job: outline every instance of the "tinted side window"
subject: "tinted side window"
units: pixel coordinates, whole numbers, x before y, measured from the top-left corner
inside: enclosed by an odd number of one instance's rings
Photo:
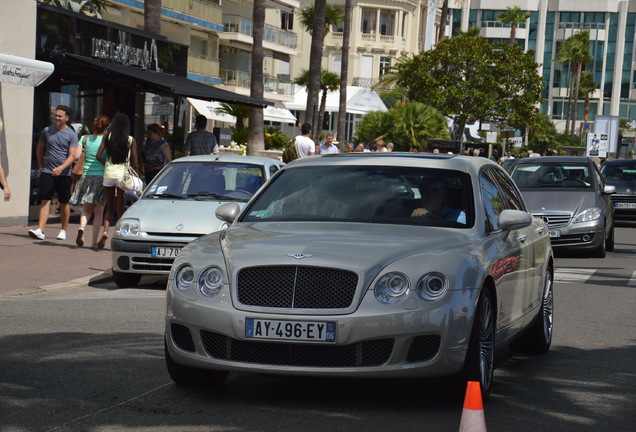
[[[508,210],[510,209],[526,211],[523,200],[520,195],[517,189],[510,178],[499,170],[492,169],[493,177],[499,186],[504,198],[504,204]]]
[[[480,177],[480,189],[484,206],[485,222],[485,228],[488,233],[498,229],[498,216],[505,208],[503,198],[493,179],[488,171],[483,171]]]

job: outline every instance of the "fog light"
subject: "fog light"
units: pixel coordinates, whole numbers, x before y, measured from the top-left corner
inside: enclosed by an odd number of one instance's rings
[[[585,242],[589,242],[591,239],[592,238],[588,235],[583,235],[582,240]]]

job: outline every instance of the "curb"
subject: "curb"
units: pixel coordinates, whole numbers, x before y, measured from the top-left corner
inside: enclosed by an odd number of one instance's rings
[[[54,291],[54,290],[76,288],[89,287],[98,284],[108,283],[113,281],[111,268],[103,272],[79,278],[70,281],[48,285],[42,286],[34,286],[35,289],[41,292]]]

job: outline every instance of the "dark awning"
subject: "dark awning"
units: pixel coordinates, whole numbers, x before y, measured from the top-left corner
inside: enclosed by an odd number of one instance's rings
[[[189,79],[185,77],[131,67],[113,63],[108,63],[80,55],[65,53],[61,60],[66,64],[75,63],[80,67],[109,72],[117,74],[119,79],[130,82],[148,91],[159,94],[198,98],[199,99],[218,101],[233,104],[241,104],[262,107],[275,104],[269,101],[258,99],[224,90]]]

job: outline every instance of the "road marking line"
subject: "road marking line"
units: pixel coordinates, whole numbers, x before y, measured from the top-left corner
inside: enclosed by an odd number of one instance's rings
[[[635,270],[627,285],[630,286],[636,286],[636,272]]]
[[[567,268],[566,268],[560,268],[555,271],[554,278],[556,282],[567,283],[585,283],[594,273],[596,269]]]

